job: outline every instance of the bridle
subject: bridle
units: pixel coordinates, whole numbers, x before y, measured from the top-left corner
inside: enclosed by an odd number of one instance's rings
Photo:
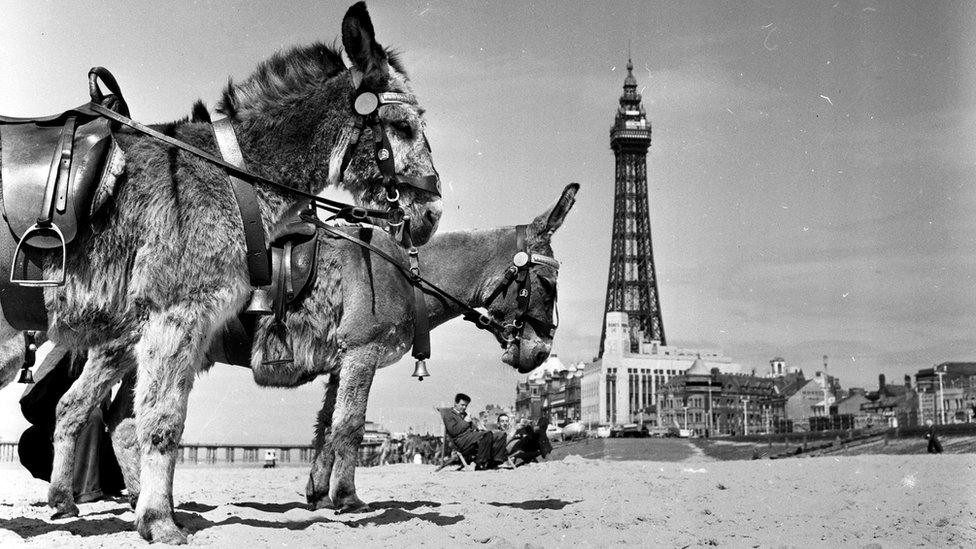
[[[352,205],[318,196],[253,173],[209,152],[162,133],[100,104],[94,99],[102,94],[93,82],[92,75],[105,79],[109,74],[104,68],[97,67],[90,70],[90,86],[93,100],[88,105],[93,112],[169,145],[190,153],[222,168],[229,174],[253,185],[257,183],[272,187],[282,192],[307,199],[318,209],[333,213],[338,217],[355,222],[386,220],[392,228],[401,226],[405,215],[399,204],[399,192],[397,187],[408,186],[440,196],[439,178],[436,172],[432,175],[413,177],[396,174],[392,148],[384,130],[385,125],[378,119],[377,112],[381,105],[394,104],[418,105],[416,98],[411,94],[395,93],[378,93],[363,89],[353,97],[354,118],[349,124],[358,134],[346,152],[340,176],[347,166],[364,127],[370,128],[379,143],[374,156],[379,168],[390,206],[388,210],[379,210]],[[118,87],[112,77],[110,89],[118,95]],[[430,150],[429,140],[424,136],[426,148]],[[355,69],[350,69],[355,82]],[[375,104],[369,97],[375,98]]]
[[[531,286],[529,276],[534,266],[544,266],[558,272],[560,263],[551,257],[529,252],[526,241],[526,225],[517,225],[515,229],[515,247],[517,251],[513,256],[512,265],[508,267],[501,281],[485,300],[484,307],[490,311],[491,304],[501,295],[506,293],[513,283],[516,287],[516,302],[519,313],[509,322],[504,323],[500,334],[496,332],[500,339],[508,344],[524,341],[523,332],[526,324],[531,324],[535,333],[552,338],[558,325],[558,308],[554,311],[555,323],[534,316],[530,313],[531,299]],[[483,319],[479,318],[478,324],[483,323]]]
[[[395,92],[375,92],[364,82],[362,73],[354,67],[350,71],[354,92],[351,101],[354,118],[346,124],[351,138],[343,156],[339,171],[340,182],[367,129],[374,144],[374,159],[380,172],[379,181],[384,188],[389,210],[386,219],[391,232],[403,225],[405,214],[399,203],[400,195],[399,188],[409,187],[441,197],[440,179],[435,167],[433,174],[421,176],[408,176],[397,173],[393,151],[386,129],[386,125],[378,115],[380,107],[387,105],[399,105],[418,106],[417,98],[412,94]],[[430,142],[423,133],[426,150],[431,153]]]
[[[511,265],[506,270],[502,280],[485,301],[484,306],[489,312],[484,314],[420,275],[417,259],[419,251],[412,246],[407,250],[410,266],[405,266],[398,260],[372,244],[351,235],[341,229],[325,223],[310,213],[301,215],[302,220],[315,225],[329,235],[347,240],[381,257],[401,272],[415,289],[415,293],[432,293],[457,305],[463,311],[461,317],[479,328],[491,332],[502,344],[502,348],[512,344],[520,345],[526,340],[523,334],[525,325],[531,324],[536,333],[551,338],[558,324],[531,315],[531,287],[529,276],[534,267],[545,267],[558,272],[560,263],[552,257],[528,252],[525,225],[515,226],[515,252]],[[430,356],[429,333],[425,311],[422,319],[418,317],[414,322],[415,328],[412,355],[418,362],[418,368]],[[512,319],[499,321],[490,310],[490,305],[514,283],[518,291],[516,298],[518,312]],[[553,311],[558,323],[558,310]]]

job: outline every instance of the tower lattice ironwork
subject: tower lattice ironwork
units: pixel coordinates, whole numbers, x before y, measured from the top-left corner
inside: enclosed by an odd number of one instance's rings
[[[614,206],[612,230],[611,253],[603,328],[600,345],[600,356],[603,356],[607,312],[627,312],[630,329],[631,349],[637,351],[641,339],[659,341],[666,344],[663,322],[660,308],[653,256],[648,202],[646,158],[651,142],[651,125],[647,120],[633,72],[633,64],[629,58],[623,92],[610,133],[610,143],[616,159]]]

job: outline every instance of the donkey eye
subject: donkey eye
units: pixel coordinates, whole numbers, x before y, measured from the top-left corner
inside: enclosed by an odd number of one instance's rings
[[[414,129],[412,125],[407,121],[403,120],[398,120],[391,123],[391,127],[396,131],[408,139],[413,139],[414,135]]]
[[[556,282],[545,277],[539,277],[539,281],[542,286],[550,293],[554,293],[556,289]]]

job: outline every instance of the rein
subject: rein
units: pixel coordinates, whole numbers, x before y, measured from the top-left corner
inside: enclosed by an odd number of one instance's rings
[[[525,239],[526,225],[516,226],[516,235],[517,251],[513,258],[513,265],[506,270],[505,278],[499,286],[493,291],[485,305],[485,308],[516,279],[520,279],[517,300],[521,312],[510,324],[503,324],[488,314],[482,313],[424,277],[419,273],[418,251],[416,247],[410,246],[407,251],[410,262],[410,267],[403,266],[397,259],[370,243],[362,240],[332,226],[309,214],[303,214],[299,217],[304,221],[314,225],[330,235],[347,240],[381,257],[397,269],[412,286],[424,292],[430,292],[457,305],[462,311],[462,319],[473,323],[476,327],[490,332],[507,343],[516,343],[521,340],[525,322],[530,322],[534,328],[538,326],[546,328],[542,333],[551,335],[555,325],[535,318],[528,314],[529,299],[530,293],[527,275],[532,265],[544,265],[555,269],[559,269],[559,262],[553,258],[536,254],[532,254],[527,251]],[[412,355],[418,362],[418,371],[421,367],[423,361],[430,357],[429,342],[418,347],[418,339],[422,340],[426,339],[427,323],[425,317],[422,322],[415,320],[414,348]],[[423,326],[424,335],[418,333],[417,326]]]
[[[199,157],[224,169],[231,175],[252,184],[262,184],[270,186],[286,193],[292,194],[311,201],[317,207],[336,214],[345,219],[352,221],[365,221],[371,218],[388,220],[390,216],[387,211],[364,208],[325,198],[308,192],[293,188],[238,167],[212,154],[192,145],[171,137],[102,106],[96,103],[88,103],[91,110],[109,119],[127,126],[146,135]]]
[[[223,168],[229,175],[251,184],[263,184],[310,201],[317,207],[352,222],[367,221],[371,218],[386,220],[392,229],[402,225],[404,213],[399,204],[398,186],[407,186],[440,196],[439,177],[436,173],[426,176],[405,176],[396,173],[392,147],[377,114],[380,106],[394,104],[417,105],[416,99],[412,94],[396,93],[376,93],[360,85],[362,78],[355,71],[351,72],[357,91],[353,98],[353,111],[357,115],[351,124],[356,137],[346,149],[340,171],[340,178],[358,144],[364,125],[370,128],[376,140],[375,157],[390,206],[388,211],[360,207],[321,197],[255,174],[220,157],[162,133],[129,118],[127,108],[123,114],[101,104],[104,97],[97,83],[98,78],[117,96],[121,97],[118,84],[110,72],[102,67],[94,67],[89,72],[89,90],[92,100],[86,106],[99,115],[208,161]],[[424,136],[426,147],[430,150],[429,140]]]

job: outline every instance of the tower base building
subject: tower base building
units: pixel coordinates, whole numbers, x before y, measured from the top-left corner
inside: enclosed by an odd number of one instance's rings
[[[660,344],[656,341],[642,342],[636,352],[632,351],[632,339],[628,313],[610,312],[606,314],[604,348],[603,356],[585,367],[581,383],[581,422],[590,425],[620,425],[630,423],[657,425],[657,402],[661,388],[673,377],[683,374],[700,358],[706,369],[718,368],[721,373],[737,374],[742,372],[742,367],[720,352],[679,348]]]

